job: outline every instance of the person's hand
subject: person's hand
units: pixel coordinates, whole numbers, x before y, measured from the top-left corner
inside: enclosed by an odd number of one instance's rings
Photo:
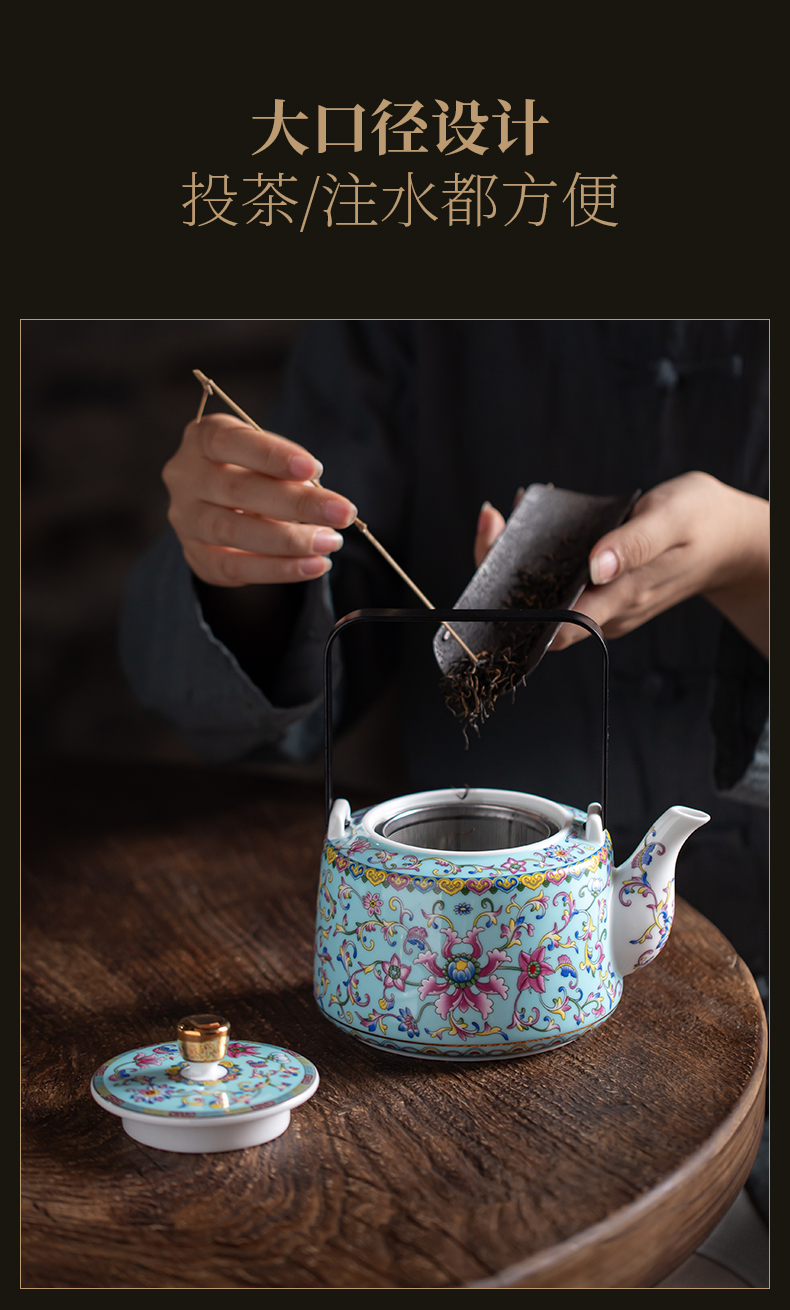
[[[769,506],[766,500],[737,491],[707,474],[693,471],[658,486],[639,499],[627,523],[597,541],[590,555],[591,582],[573,608],[597,621],[607,639],[624,635],[683,600],[700,593],[712,603],[763,653],[768,655]],[[504,519],[485,504],[480,513],[475,557],[478,565],[504,526]],[[566,623],[557,633],[550,649],[561,650],[588,636],[584,630]]]
[[[187,563],[202,581],[220,587],[299,582],[320,576],[332,567],[327,555],[343,546],[343,539],[338,530],[349,526],[357,516],[356,508],[344,497],[310,482],[322,474],[322,465],[304,448],[273,433],[261,433],[231,415],[213,414],[187,424],[179,449],[164,467],[162,475],[170,496],[169,520],[181,543]]]
[[[479,514],[474,545],[474,553],[475,567],[478,568],[498,537],[505,527],[505,520],[502,514],[492,506],[487,500],[482,506]],[[514,508],[520,498],[517,494]]]

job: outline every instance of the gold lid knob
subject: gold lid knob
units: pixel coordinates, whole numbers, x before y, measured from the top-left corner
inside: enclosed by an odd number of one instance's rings
[[[230,1024],[226,1019],[214,1014],[202,1014],[189,1016],[179,1021],[177,1028],[177,1039],[180,1053],[186,1061],[198,1063],[207,1063],[221,1060],[226,1054]]]

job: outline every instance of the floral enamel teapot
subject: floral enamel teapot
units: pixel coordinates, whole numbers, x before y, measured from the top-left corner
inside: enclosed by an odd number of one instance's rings
[[[654,824],[628,861],[614,868],[611,843],[595,803],[585,812],[529,794],[477,789],[432,791],[404,796],[353,814],[342,798],[333,805],[321,862],[315,954],[315,996],[322,1011],[334,1024],[363,1040],[397,1053],[433,1058],[480,1060],[522,1056],[562,1044],[606,1020],[621,998],[623,977],[653,960],[667,940],[674,911],[675,855],[691,832],[708,820],[708,814],[676,805]],[[528,839],[490,849],[469,849],[465,843],[487,827]]]
[[[331,698],[327,696],[327,791],[329,820],[321,861],[315,942],[314,993],[322,1013],[339,1028],[384,1050],[421,1058],[477,1061],[527,1056],[565,1043],[608,1019],[622,995],[623,978],[653,960],[667,940],[674,912],[675,861],[682,844],[710,815],[675,805],[652,826],[629,859],[615,868],[611,840],[602,823],[602,804],[595,802],[585,811],[531,794],[485,788],[432,790],[396,798],[353,813],[346,799],[331,800]]]

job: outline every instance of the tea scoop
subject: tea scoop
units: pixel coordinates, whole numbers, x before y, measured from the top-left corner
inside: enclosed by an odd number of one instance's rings
[[[558,488],[550,484],[532,484],[527,488],[499,536],[453,608],[459,611],[465,609],[571,609],[589,581],[588,557],[597,540],[623,523],[639,498],[639,491],[623,496],[595,496]],[[473,663],[444,627],[437,632],[433,642],[435,658],[443,675],[442,688],[449,707],[467,728],[488,717],[495,700],[505,691],[512,691],[534,671],[553,640],[560,624],[489,622],[463,623],[453,622],[453,632],[476,657]]]
[[[319,1086],[319,1075],[312,1062],[287,1049],[261,1043],[229,1041],[230,1023],[217,1014],[188,1015],[177,1024],[176,1041],[130,1050],[102,1065],[91,1078],[90,1093],[102,1108],[120,1117],[126,1134],[140,1142],[158,1149],[187,1153],[210,1153],[241,1149],[267,1142],[287,1131],[292,1110],[310,1098]]]

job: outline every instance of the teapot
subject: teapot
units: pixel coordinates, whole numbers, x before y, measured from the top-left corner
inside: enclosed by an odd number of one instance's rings
[[[688,836],[710,818],[705,812],[674,805],[650,828],[631,856],[615,868],[610,837],[603,827],[599,802],[582,810],[530,794],[481,788],[425,791],[401,797],[352,813],[346,799],[334,801],[322,854],[318,903],[314,981],[316,1002],[330,1022],[366,1042],[395,1053],[426,1058],[476,1061],[523,1056],[564,1044],[608,1019],[621,998],[624,977],[650,963],[665,945],[674,914],[675,857]]]
[[[342,626],[363,619],[424,619],[422,611],[364,611],[345,617],[330,634],[325,661],[325,740],[328,825],[320,865],[314,960],[314,995],[320,1010],[333,1025],[367,1043],[392,1053],[427,1059],[477,1061],[521,1057],[561,1046],[609,1019],[623,994],[623,978],[649,964],[666,944],[673,918],[676,856],[687,838],[711,816],[679,804],[670,808],[652,825],[627,861],[615,867],[611,838],[605,828],[608,729],[608,659],[603,638],[593,621],[572,611],[540,611],[539,617],[580,623],[598,638],[604,652],[602,799],[582,809],[532,794],[492,788],[445,788],[404,795],[352,812],[347,799],[332,799],[331,768],[332,713],[331,644]],[[536,611],[510,611],[508,617],[537,619]]]

